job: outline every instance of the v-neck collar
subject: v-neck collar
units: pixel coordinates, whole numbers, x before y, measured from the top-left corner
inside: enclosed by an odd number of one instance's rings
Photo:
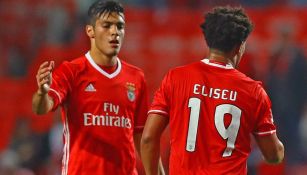
[[[118,63],[116,70],[112,73],[110,74],[105,71],[96,64],[91,56],[89,52],[88,51],[85,55],[90,64],[98,71],[103,75],[110,79],[114,78],[115,77],[120,73],[121,69],[121,63],[119,59],[117,57],[117,65]]]

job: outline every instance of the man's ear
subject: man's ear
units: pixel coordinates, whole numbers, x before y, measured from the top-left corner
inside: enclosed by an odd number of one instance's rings
[[[245,51],[246,43],[246,41],[245,41],[241,43],[239,50],[239,54],[242,56]]]
[[[94,38],[95,37],[94,28],[92,25],[86,25],[86,29],[85,27],[86,33],[89,37],[90,38]]]

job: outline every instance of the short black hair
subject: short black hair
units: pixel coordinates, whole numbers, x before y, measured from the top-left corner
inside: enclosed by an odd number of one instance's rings
[[[108,15],[113,12],[115,12],[123,17],[122,14],[124,13],[124,9],[122,5],[119,2],[110,0],[106,1],[102,0],[98,0],[89,7],[88,12],[88,17],[87,24],[91,25],[95,25],[96,20],[103,14],[108,14]]]
[[[226,6],[222,7],[217,7],[212,10],[214,11],[208,12],[205,16],[205,20],[201,27],[207,43],[208,47],[219,50],[223,52],[229,52],[235,47],[239,45],[246,40],[248,36],[251,32],[253,28],[253,25],[249,18],[245,13],[242,7],[235,7]]]

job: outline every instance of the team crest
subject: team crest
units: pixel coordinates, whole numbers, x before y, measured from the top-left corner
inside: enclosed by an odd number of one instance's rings
[[[136,98],[135,93],[136,88],[134,83],[127,82],[126,84],[127,92],[127,96],[129,100],[129,101],[133,102],[135,99]]]

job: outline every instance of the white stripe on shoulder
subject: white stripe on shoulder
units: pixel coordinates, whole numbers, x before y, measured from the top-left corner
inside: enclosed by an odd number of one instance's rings
[[[268,135],[272,134],[276,132],[276,130],[270,130],[272,131],[260,132],[255,132],[254,134],[261,136],[264,135]]]
[[[115,77],[120,73],[122,65],[121,66],[121,62],[119,58],[117,58],[117,61],[118,65],[116,69],[113,73],[110,74],[105,71],[96,64],[91,56],[89,52],[88,51],[85,55],[85,56],[89,62],[94,68],[95,69],[101,73],[103,75],[110,79],[114,78]]]
[[[62,99],[61,98],[61,97],[58,92],[54,89],[50,88],[50,91],[55,93],[57,96],[59,100],[60,103]]]
[[[226,69],[234,69],[232,65],[231,64],[227,64],[226,66],[214,63],[210,63],[209,61],[210,60],[206,58],[200,61],[202,61],[202,62],[208,65],[221,68]]]
[[[150,110],[149,109],[148,114],[153,113],[161,114],[168,115],[168,112],[167,112],[160,110]]]

